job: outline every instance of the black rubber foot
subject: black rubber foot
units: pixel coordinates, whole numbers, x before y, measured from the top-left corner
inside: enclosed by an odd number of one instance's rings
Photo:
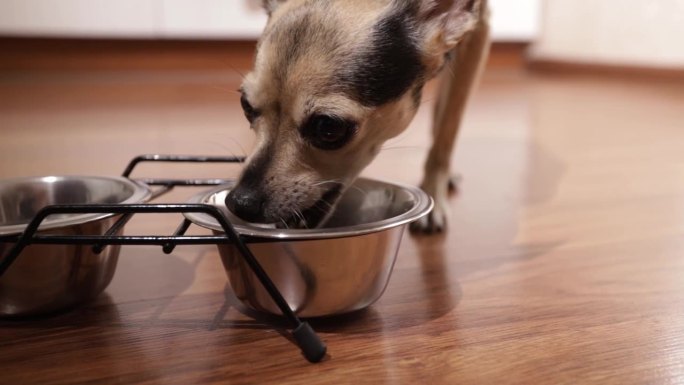
[[[293,330],[292,334],[302,352],[308,361],[314,363],[320,362],[325,357],[327,350],[326,346],[307,322],[302,322],[297,328]]]

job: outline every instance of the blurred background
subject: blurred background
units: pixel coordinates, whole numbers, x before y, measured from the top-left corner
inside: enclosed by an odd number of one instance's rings
[[[684,6],[682,0],[603,0],[599,2],[587,0],[521,0],[515,1],[491,0],[494,41],[532,43],[531,57],[538,60],[568,61],[582,63],[643,66],[659,68],[681,68],[684,64]],[[200,3],[186,0],[3,0],[0,4],[0,35],[11,37],[94,39],[144,39],[249,40],[257,39],[266,21],[259,0],[205,0]]]
[[[60,114],[58,107],[94,105],[87,112],[99,111],[94,107],[128,106],[119,111],[118,131],[132,125],[145,126],[144,135],[158,132],[157,141],[139,141],[141,152],[181,150],[187,142],[175,142],[164,133],[175,128],[182,131],[181,123],[206,126],[212,132],[201,137],[212,145],[196,143],[197,151],[249,153],[251,136],[239,137],[245,124],[239,113],[235,90],[252,63],[255,43],[267,19],[258,0],[43,0],[1,0],[0,10],[0,108],[5,110],[1,122],[4,130],[18,129],[14,140],[18,141],[28,119],[44,117],[46,126],[62,127],[61,136],[74,127],[93,123],[65,124],[41,111],[25,112],[29,108],[45,108],[50,105]],[[521,98],[508,100],[515,115],[508,122],[518,121],[526,134],[537,128],[531,125],[551,109],[536,107],[538,93],[553,79],[561,89],[591,78],[594,87],[601,81],[610,88],[648,83],[655,88],[680,82],[684,75],[684,0],[516,0],[491,0],[493,46],[481,89],[475,92],[473,112],[478,110],[479,100],[487,105],[494,101],[487,93],[515,83]],[[167,113],[184,114],[174,119],[161,120],[159,111],[153,121],[143,122],[138,115],[125,114],[170,102]],[[419,129],[417,135],[423,138],[421,152],[410,152],[411,162],[420,163],[429,141],[426,130]],[[480,117],[471,112],[466,117],[475,126],[494,127],[486,122],[489,116]],[[68,155],[60,167],[70,170],[84,165]],[[424,108],[414,126],[429,126],[429,115]],[[200,120],[190,113],[192,105],[207,110]],[[128,157],[135,143],[119,148],[121,158]],[[434,87],[429,86],[424,101],[429,105]],[[600,101],[611,104],[616,98],[606,97]],[[86,164],[86,171],[103,171]],[[590,87],[582,90],[592,95],[598,95]],[[461,135],[467,141],[470,130]],[[16,121],[8,122],[9,116],[16,116]],[[129,115],[133,122],[121,121]],[[15,169],[0,171],[16,173]]]
[[[123,0],[119,1],[97,0],[6,0],[1,3],[0,33],[22,36],[36,36],[122,38],[242,39],[257,39],[267,18],[261,8],[261,0],[204,0],[200,2],[185,0]],[[500,10],[495,17],[495,36],[502,40],[528,40],[536,36],[538,29],[540,0],[522,0],[514,2],[503,0],[492,0],[493,6]]]

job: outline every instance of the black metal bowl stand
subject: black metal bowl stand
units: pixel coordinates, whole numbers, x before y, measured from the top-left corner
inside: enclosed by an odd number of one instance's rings
[[[291,326],[291,333],[306,359],[313,363],[321,361],[326,355],[327,347],[314,331],[308,323],[299,319],[247,246],[248,243],[264,241],[240,235],[222,212],[214,206],[203,204],[85,204],[81,205],[49,205],[40,210],[31,221],[21,235],[1,238],[0,242],[10,242],[15,243],[5,256],[0,256],[0,279],[26,247],[32,244],[56,244],[91,245],[95,253],[101,253],[106,245],[154,245],[161,246],[164,253],[169,254],[179,245],[204,245],[233,244],[262,284]],[[189,220],[184,218],[174,233],[169,236],[138,236],[116,235],[123,226],[136,214],[151,214],[153,213],[203,213],[216,219],[223,229],[226,235],[203,235],[193,236],[185,234],[192,224]],[[62,214],[106,214],[120,215],[120,218],[102,235],[41,235],[38,231],[42,222],[51,215]],[[241,157],[224,157],[161,155],[141,155],[131,160],[121,176],[129,178],[136,166],[143,162],[225,163],[239,163],[245,160]],[[159,186],[152,194],[151,200],[167,193],[177,186],[218,186],[232,181],[224,179],[135,179],[149,186]]]

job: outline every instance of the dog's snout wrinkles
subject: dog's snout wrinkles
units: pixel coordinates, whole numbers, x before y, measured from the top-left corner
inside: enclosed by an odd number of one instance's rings
[[[231,191],[226,198],[226,205],[230,211],[242,219],[249,222],[258,222],[263,221],[264,213],[264,200],[259,193],[254,191],[254,190],[242,188],[239,186]]]

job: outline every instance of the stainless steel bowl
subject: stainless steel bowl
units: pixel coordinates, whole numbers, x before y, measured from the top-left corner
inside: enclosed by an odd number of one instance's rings
[[[418,188],[360,178],[341,198],[331,218],[323,228],[296,230],[266,228],[248,224],[233,215],[225,207],[224,202],[231,186],[224,186],[198,195],[190,199],[192,203],[210,204],[221,209],[241,235],[263,239],[263,242],[250,243],[250,249],[278,288],[292,309],[301,317],[314,317],[334,315],[362,309],[378,300],[387,286],[396,258],[401,239],[407,224],[429,213],[433,204],[431,198]],[[231,285],[236,295],[245,305],[256,310],[277,314],[282,314],[233,245],[219,245],[219,252]],[[215,219],[205,214],[188,214],[186,218],[221,235],[223,230]]]
[[[66,245],[31,245],[24,250],[0,279],[0,317],[33,316],[63,310],[95,297],[105,289],[112,279],[117,263],[120,246],[109,246],[99,255],[93,253],[90,246]],[[73,177],[49,176],[0,180],[0,258],[6,255],[14,244],[9,238],[21,234],[38,211],[47,205],[60,204],[98,204],[140,203],[149,199],[150,192],[148,187],[125,178],[109,177]],[[53,215],[46,219],[39,229],[39,234],[84,235],[102,235],[118,218],[111,214]]]

